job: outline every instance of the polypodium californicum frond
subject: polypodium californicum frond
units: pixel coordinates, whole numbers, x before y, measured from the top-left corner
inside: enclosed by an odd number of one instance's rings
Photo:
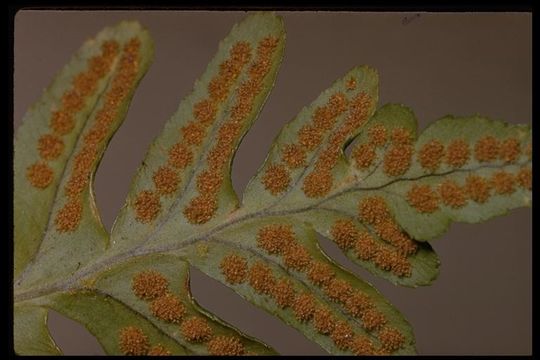
[[[104,30],[84,45],[27,115],[17,135],[15,150],[15,348],[19,354],[59,354],[45,324],[49,309],[54,309],[84,324],[110,355],[171,355],[194,354],[225,355],[274,354],[274,350],[202,309],[190,294],[189,264],[234,290],[238,295],[284,321],[333,354],[371,355],[414,354],[415,342],[410,324],[375,288],[329,258],[318,244],[317,234],[330,238],[352,261],[376,275],[402,286],[428,285],[438,276],[439,259],[427,241],[443,233],[452,221],[479,222],[521,206],[530,206],[532,181],[530,129],[526,126],[510,125],[480,117],[446,117],[437,121],[418,135],[413,111],[401,105],[378,105],[378,74],[368,66],[353,67],[285,126],[275,140],[267,158],[239,201],[231,186],[231,164],[238,145],[260,111],[273,84],[284,51],[285,35],[282,20],[271,13],[254,13],[235,26],[219,46],[217,54],[148,151],[110,235],[102,227],[92,193],[92,176],[109,140],[125,116],[133,91],[151,62],[152,45],[148,32],[135,22],[125,22]]]

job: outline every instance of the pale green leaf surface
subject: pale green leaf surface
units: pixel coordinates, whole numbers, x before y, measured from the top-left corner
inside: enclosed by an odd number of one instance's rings
[[[363,184],[363,178],[367,176],[371,178],[376,177],[372,168],[368,168],[365,173],[357,171],[354,166],[354,159],[348,158],[349,164],[347,170],[347,178],[354,178],[354,181],[346,181],[343,186],[311,206],[305,211],[292,215],[312,225],[318,233],[332,240],[331,229],[333,224],[338,220],[348,220],[353,221],[359,230],[368,232],[378,244],[390,246],[386,242],[362,223],[358,216],[358,198],[349,195],[351,185]],[[429,285],[437,278],[439,271],[439,261],[437,255],[429,244],[416,243],[419,248],[417,252],[407,256],[407,260],[411,263],[411,276],[399,276],[390,271],[384,270],[377,266],[370,260],[362,260],[353,249],[342,249],[346,256],[356,264],[361,266],[370,272],[395,284],[412,287]],[[416,119],[412,111],[405,106],[394,104],[387,104],[378,109],[368,121],[364,128],[356,137],[353,144],[348,147],[352,147],[359,142],[366,142],[368,138],[368,129],[383,124],[389,133],[396,128],[403,128],[408,130],[413,137],[416,133]],[[378,156],[382,156],[384,150],[379,148],[375,150]],[[341,192],[347,195],[340,196]]]
[[[71,84],[75,76],[86,69],[87,61],[100,53],[100,45],[111,37],[110,29],[98,35],[96,39],[87,41],[64,68],[55,78],[52,83],[44,92],[41,99],[32,106],[24,116],[23,122],[17,133],[15,141],[14,163],[15,171],[15,213],[19,214],[15,218],[15,266],[16,274],[21,271],[37,250],[41,240],[41,235],[46,229],[51,207],[53,203],[61,177],[57,175],[62,173],[79,136],[90,116],[91,111],[106,88],[108,79],[112,76],[112,68],[99,82],[94,95],[87,98],[83,109],[76,113],[73,130],[62,138],[64,145],[64,150],[60,156],[49,164],[55,173],[53,181],[47,188],[40,190],[30,185],[26,177],[27,168],[39,158],[37,143],[40,136],[52,132],[50,126],[52,112],[60,108],[62,95],[71,88]]]
[[[299,271],[288,267],[281,256],[267,253],[257,245],[257,232],[266,225],[285,224],[292,227],[299,244],[306,248],[313,261],[319,261],[329,265],[336,275],[336,279],[345,280],[355,290],[359,290],[370,297],[378,311],[384,314],[388,321],[387,325],[397,328],[405,337],[404,346],[394,354],[408,354],[415,353],[414,338],[411,327],[399,312],[389,303],[368,283],[358,278],[327,257],[319,247],[315,232],[301,222],[294,222],[289,218],[268,216],[262,219],[254,219],[232,227],[205,242],[207,253],[201,254],[197,245],[192,246],[184,251],[184,255],[192,264],[211,277],[230,287],[241,296],[273,315],[277,316],[287,324],[297,329],[308,338],[318,343],[324,349],[332,354],[351,354],[351,352],[338,348],[330,336],[319,333],[314,327],[312,321],[304,322],[298,320],[290,307],[280,308],[270,294],[262,294],[255,291],[248,280],[239,284],[231,284],[224,275],[221,269],[220,264],[226,256],[232,254],[239,255],[245,258],[250,266],[259,261],[263,262],[271,268],[276,279],[284,278],[292,282],[295,293],[310,293],[315,296],[317,303],[322,304],[330,309],[335,318],[350,325],[355,334],[369,337],[376,347],[380,346],[376,331],[368,331],[363,327],[360,319],[352,317],[347,311],[344,305],[329,298],[322,288],[315,285],[310,281],[305,271]]]
[[[290,170],[290,184],[284,192],[276,196],[266,190],[263,181],[265,172],[270,166],[282,163],[282,156],[285,145],[298,144],[298,132],[305,126],[312,126],[316,110],[328,104],[331,97],[337,94],[343,94],[348,102],[361,93],[367,94],[371,100],[365,115],[366,121],[375,110],[378,99],[378,75],[375,70],[367,66],[359,66],[354,68],[320,94],[318,98],[308,106],[303,108],[295,118],[284,126],[274,141],[264,163],[258,171],[256,176],[250,181],[243,196],[242,202],[243,208],[262,211],[295,207],[302,205],[306,206],[316,201],[305,196],[301,189],[304,179],[314,168],[315,162],[327,144],[332,135],[336,133],[340,126],[344,124],[348,116],[355,107],[348,105],[347,109],[337,117],[336,123],[332,128],[325,132],[321,143],[312,150],[306,152],[306,157],[304,166]],[[346,168],[345,160],[342,151],[340,151],[338,162],[333,172],[338,180]],[[362,124],[353,129],[341,143],[343,149],[351,138],[361,130]],[[347,91],[347,81],[352,78],[356,79],[356,89]],[[339,181],[335,181],[333,189],[339,187]]]
[[[56,294],[51,297],[47,306],[60,312],[70,318],[84,325],[88,331],[94,335],[107,354],[122,355],[119,338],[122,328],[133,326],[139,328],[148,339],[149,345],[154,346],[160,344],[175,355],[185,355],[190,353],[168,335],[154,325],[146,318],[120,301],[102,293],[91,290],[84,290],[80,291]]]
[[[42,307],[29,304],[18,304],[14,306],[14,315],[15,319],[14,326],[14,348],[16,353],[20,355],[60,355],[61,351],[56,345],[50,335],[47,326],[47,320],[48,310]]]
[[[370,272],[395,284],[411,287],[424,286],[429,285],[438,277],[440,263],[437,255],[429,243],[417,242],[418,251],[406,258],[410,262],[412,271],[410,276],[399,276],[389,271],[384,270],[376,266],[372,261],[360,259],[354,249],[348,249],[342,250],[347,257],[352,261]],[[368,232],[378,244],[387,245],[387,243],[363,225],[357,218],[356,213],[350,213],[343,209],[345,202],[350,201],[349,199],[343,199],[340,203],[341,209],[333,209],[321,207],[315,210],[299,214],[293,215],[300,220],[311,224],[316,231],[329,239],[333,239],[330,230],[336,221],[345,219],[353,222],[359,230]]]
[[[338,321],[349,325],[354,334],[371,339],[375,352],[381,353],[383,329],[369,330],[362,316],[369,312],[352,313],[345,300],[331,299],[332,287],[318,286],[307,273],[315,261],[328,266],[341,285],[368,296],[375,310],[385,316],[387,326],[398,330],[404,340],[394,354],[414,354],[414,332],[403,316],[370,285],[335,263],[319,246],[316,232],[338,243],[332,230],[337,222],[346,220],[357,230],[371,234],[376,245],[396,253],[402,250],[379,237],[376,229],[361,218],[358,205],[367,197],[383,197],[400,234],[406,235],[417,250],[406,255],[411,274],[399,276],[376,265],[373,257],[363,261],[353,246],[341,248],[354,263],[395,284],[410,286],[428,285],[438,276],[439,259],[427,241],[445,231],[451,221],[476,222],[500,215],[513,208],[530,205],[531,191],[517,181],[509,194],[495,194],[493,188],[485,204],[468,200],[465,206],[454,209],[439,203],[436,212],[422,213],[407,200],[411,185],[428,185],[437,190],[442,180],[452,180],[462,185],[470,174],[488,178],[501,169],[514,176],[531,162],[524,149],[530,142],[530,128],[510,125],[476,116],[465,118],[446,117],[434,123],[416,138],[416,120],[411,110],[401,105],[385,105],[375,112],[378,95],[378,74],[366,65],[353,68],[288,123],[277,136],[263,165],[248,185],[240,205],[231,183],[231,164],[238,145],[260,111],[272,86],[283,54],[285,35],[281,19],[271,13],[254,13],[235,26],[219,46],[218,51],[188,97],[182,101],[160,135],[152,144],[132,184],[126,201],[113,226],[110,247],[93,199],[92,177],[108,141],[125,116],[134,89],[150,62],[153,47],[148,34],[136,23],[123,22],[115,28],[106,28],[94,41],[88,41],[26,116],[15,143],[15,243],[16,277],[15,295],[16,307],[16,347],[23,353],[52,353],[57,350],[43,325],[48,311],[36,304],[54,309],[84,324],[98,339],[108,354],[120,354],[119,331],[128,325],[141,328],[153,345],[161,344],[175,354],[208,354],[206,345],[185,341],[179,325],[157,319],[146,302],[133,295],[132,280],[136,273],[149,269],[157,270],[169,280],[169,291],[180,298],[189,316],[196,315],[207,319],[214,334],[239,336],[247,353],[273,354],[273,350],[237,330],[197,305],[190,293],[188,263],[226,285],[247,300],[284,321],[333,354],[352,354],[352,347],[339,347],[334,332],[325,335],[310,321],[298,321],[291,305],[279,307],[272,289],[265,294],[255,290],[248,271],[259,261],[270,268],[274,277],[289,280],[295,294],[308,293]],[[36,140],[46,131],[51,114],[76,73],[80,72],[87,58],[94,55],[104,39],[114,38],[122,44],[135,35],[141,42],[138,76],[121,104],[91,167],[90,179],[83,193],[83,217],[74,232],[60,233],[55,228],[54,216],[66,202],[65,188],[74,159],[104,102],[104,96],[118,70],[118,59],[97,92],[77,116],[75,131],[65,138],[66,150],[54,163],[55,179],[45,190],[35,191],[25,179],[27,166],[38,159]],[[434,172],[421,167],[418,154],[427,142],[436,139],[444,145],[460,137],[471,146],[487,134],[502,141],[512,137],[520,141],[520,157],[510,164],[499,160],[479,164],[473,157],[460,169],[452,169],[443,162]],[[361,169],[354,156],[343,153],[370,141],[370,127],[383,126],[389,134],[400,128],[411,134],[413,152],[411,166],[399,176],[389,176],[383,168],[389,144],[376,148],[373,164]],[[263,250],[257,239],[261,227],[283,223],[294,229],[296,243],[308,253],[310,261],[303,269],[293,269],[284,256]],[[225,88],[214,85],[222,72],[229,74],[231,50],[248,47],[250,56],[215,104],[215,114],[195,142],[189,143],[186,128],[202,125],[200,104]],[[235,283],[224,275],[222,261],[231,254],[243,257],[249,266],[245,279]],[[174,178],[156,176],[162,167],[173,168],[172,148],[180,143],[188,148],[192,158],[174,169]],[[286,147],[301,144],[304,157],[294,164],[285,157]],[[257,49],[270,37],[276,39],[274,49],[266,60]],[[311,183],[320,193],[310,193],[309,182],[323,169],[330,176]],[[269,180],[267,173],[278,164],[282,174]],[[251,87],[261,67],[267,69],[256,88]],[[320,138],[299,135],[310,126]],[[196,199],[204,199],[203,207],[191,207]],[[27,327],[29,335],[20,335]]]
[[[208,354],[205,342],[189,342],[183,336],[178,324],[167,322],[154,316],[150,309],[150,302],[139,298],[132,291],[132,279],[139,273],[150,270],[157,271],[169,281],[169,291],[180,299],[186,308],[186,314],[182,317],[185,319],[196,316],[206,319],[212,329],[213,335],[233,336],[241,338],[246,351],[258,354],[270,354],[274,353],[270,348],[254,340],[225,324],[222,320],[200,308],[196,301],[191,294],[189,286],[189,265],[177,257],[169,255],[152,255],[142,258],[137,258],[132,261],[124,263],[104,273],[96,280],[95,285],[99,292],[119,301],[148,320],[157,328],[190,352],[198,354]]]
[[[274,82],[281,60],[284,48],[285,36],[282,19],[270,13],[255,13],[233,27],[230,33],[219,45],[217,53],[210,62],[205,72],[196,82],[192,93],[182,100],[176,112],[166,124],[163,131],[151,145],[143,163],[132,183],[127,201],[117,217],[112,232],[113,251],[118,251],[124,248],[147,242],[160,243],[167,241],[177,242],[179,238],[185,238],[219,222],[225,216],[237,207],[237,199],[230,180],[230,166],[234,152],[229,154],[222,172],[223,178],[217,197],[218,206],[216,212],[208,222],[202,225],[193,225],[186,220],[183,211],[192,199],[198,194],[197,185],[197,175],[209,168],[207,158],[217,141],[218,132],[231,117],[234,105],[239,98],[238,91],[244,82],[249,81],[249,70],[258,58],[256,51],[258,44],[270,35],[279,41],[269,61],[269,71],[262,81],[260,90],[253,100],[252,109],[240,123],[240,130],[231,143],[235,150],[261,109]],[[250,45],[251,58],[243,68],[238,77],[231,86],[225,99],[218,104],[214,122],[211,124],[199,146],[191,146],[193,161],[179,173],[179,187],[171,196],[160,196],[161,209],[156,219],[149,223],[141,223],[136,217],[133,204],[141,191],[154,190],[153,177],[158,168],[166,165],[169,150],[176,143],[186,144],[186,140],[182,137],[182,128],[195,119],[193,113],[195,104],[209,98],[208,86],[219,73],[220,65],[229,58],[229,53],[233,46],[243,41]]]
[[[507,213],[511,209],[524,206],[530,206],[531,198],[531,191],[519,185],[515,180],[512,192],[507,194],[499,194],[492,188],[486,202],[479,203],[469,199],[463,207],[453,208],[441,203],[436,211],[429,213],[423,213],[414,208],[407,199],[407,194],[413,185],[429,185],[437,192],[442,181],[451,180],[463,187],[468,176],[472,175],[479,176],[489,182],[495,172],[504,171],[515,176],[521,168],[530,166],[531,161],[523,150],[530,142],[531,133],[528,126],[520,125],[512,125],[478,116],[460,118],[449,116],[435,122],[422,132],[414,144],[414,151],[411,167],[401,176],[391,177],[383,172],[383,151],[378,152],[378,157],[372,169],[368,169],[364,173],[353,170],[360,179],[325,204],[330,209],[347,211],[351,215],[358,214],[358,200],[366,196],[380,196],[386,199],[387,203],[400,226],[414,239],[420,241],[429,240],[445,232],[452,221],[474,223]],[[455,139],[463,139],[470,146],[470,157],[466,164],[459,168],[452,168],[443,161],[437,170],[433,172],[422,168],[418,160],[418,152],[427,141],[439,140],[445,147]],[[501,141],[512,138],[519,141],[521,152],[514,162],[508,163],[500,159],[487,162],[478,162],[474,156],[474,146],[477,141],[489,135]],[[382,107],[380,111],[393,111],[396,105]],[[384,120],[380,122],[389,128],[395,123],[390,120],[387,124]],[[405,125],[411,129],[412,135],[415,125]],[[381,119],[391,119],[392,117],[380,116]],[[359,137],[359,143],[366,140]],[[399,114],[394,117],[399,120]],[[411,123],[404,117],[405,122]]]
[[[26,115],[23,124],[19,129],[15,147],[15,248],[16,270],[21,271],[28,262],[32,261],[16,282],[20,288],[55,281],[60,277],[68,275],[90,259],[96,257],[104,251],[108,243],[108,236],[101,222],[96,206],[92,187],[94,174],[103,153],[112,135],[124,119],[135,88],[150,64],[153,54],[153,45],[148,33],[136,22],[123,22],[115,27],[106,28],[93,40],[86,42],[73,59],[54,81],[43,97]],[[36,145],[37,137],[50,131],[46,129],[49,122],[50,110],[58,106],[59,96],[70,84],[75,74],[79,73],[89,57],[95,55],[102,43],[108,40],[115,40],[119,45],[118,54],[106,79],[100,82],[98,92],[94,97],[87,99],[87,104],[78,116],[75,129],[64,138],[66,145],[62,157],[50,163],[55,173],[55,182],[42,191],[33,188],[25,177],[27,166],[38,159]],[[120,103],[103,139],[97,147],[96,154],[89,171],[89,178],[80,195],[82,199],[82,217],[77,227],[73,231],[60,232],[55,225],[55,218],[69,200],[65,190],[76,162],[76,156],[85,147],[84,136],[90,132],[100,111],[105,105],[105,95],[111,88],[111,82],[106,80],[113,79],[121,70],[119,65],[122,55],[122,47],[135,37],[140,41],[140,46],[137,71],[126,95]],[[72,236],[78,236],[80,241],[74,242]]]
[[[249,184],[244,197],[244,205],[241,211],[254,211],[256,216],[261,217],[274,214],[289,215],[311,224],[320,234],[331,239],[330,230],[335,220],[348,219],[356,222],[359,229],[363,229],[362,224],[357,222],[357,199],[349,195],[349,189],[362,181],[357,177],[362,175],[355,172],[342,154],[334,172],[335,178],[335,185],[326,196],[314,199],[308,198],[301,189],[302,181],[308,172],[313,170],[318,154],[316,149],[307,159],[305,168],[294,170],[291,175],[291,186],[281,195],[274,196],[265,189],[261,179],[267,166],[280,160],[282,144],[294,142],[297,130],[311,119],[315,108],[326,103],[330,95],[340,91],[347,93],[345,89],[347,80],[353,77],[361,79],[366,78],[365,82],[359,81],[358,92],[365,91],[375,99],[377,94],[376,75],[372,69],[361,67],[351,71],[327,90],[308,108],[302,110],[296,119],[284,127],[273,146],[267,159],[255,178]],[[361,260],[352,250],[344,251],[351,260],[369,271],[394,283],[406,286],[428,285],[437,277],[439,265],[437,256],[430,246],[417,244],[420,248],[417,252],[407,257],[412,269],[410,276],[398,276],[391,272],[375,266],[372,261]],[[398,127],[408,129],[414,137],[416,130],[416,120],[411,110],[401,105],[385,105],[364,123],[363,129],[382,123],[386,126],[389,132]],[[366,131],[356,129],[357,139],[366,139]],[[378,244],[386,244],[376,234],[372,234]],[[339,195],[345,191],[344,197]],[[370,176],[378,176],[370,173]]]

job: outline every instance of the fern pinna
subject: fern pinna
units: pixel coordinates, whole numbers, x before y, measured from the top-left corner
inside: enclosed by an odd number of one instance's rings
[[[479,222],[531,203],[531,134],[528,126],[510,125],[479,116],[442,118],[417,135],[415,114],[404,105],[390,104],[378,106],[378,72],[367,66],[354,67],[290,121],[276,138],[265,161],[239,200],[231,185],[231,165],[236,149],[261,109],[273,85],[284,50],[285,36],[282,20],[271,13],[254,13],[238,24],[220,44],[217,54],[149,149],[110,234],[103,227],[93,198],[92,177],[111,137],[122,122],[136,87],[152,61],[153,47],[149,34],[137,22],[125,22],[105,29],[82,46],[24,118],[15,140],[14,327],[15,349],[19,354],[60,354],[46,327],[47,312],[52,308],[85,325],[109,354],[144,355],[191,354],[231,355],[274,354],[274,350],[201,308],[189,293],[189,264],[231,288],[240,296],[284,321],[333,354],[411,354],[415,352],[413,330],[401,314],[373,287],[330,259],[319,246],[317,233],[333,240],[354,263],[395,284],[413,287],[430,284],[438,275],[439,259],[427,241],[441,235],[452,221]]]

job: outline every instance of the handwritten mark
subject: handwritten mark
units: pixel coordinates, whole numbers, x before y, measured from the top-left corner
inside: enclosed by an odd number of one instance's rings
[[[420,13],[416,13],[416,14],[409,16],[407,16],[403,17],[402,21],[402,25],[406,26],[416,19],[420,17],[421,15]]]

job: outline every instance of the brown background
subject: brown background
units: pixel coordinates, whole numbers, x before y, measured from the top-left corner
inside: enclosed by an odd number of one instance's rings
[[[260,117],[242,143],[234,164],[233,180],[239,194],[263,160],[272,140],[282,125],[339,77],[355,65],[368,64],[378,69],[380,74],[380,103],[395,102],[407,104],[415,110],[421,128],[445,114],[468,115],[476,113],[517,123],[532,123],[531,14],[468,14],[400,13],[282,12],[287,30],[286,52],[275,87]],[[15,20],[15,129],[19,126],[25,109],[39,98],[42,91],[82,42],[106,26],[123,19],[137,19],[149,29],[156,43],[155,61],[138,89],[125,123],[113,139],[97,173],[95,191],[104,222],[109,229],[127,194],[128,186],[149,144],[203,71],[216,50],[218,42],[245,13],[239,12],[154,12],[20,11]],[[532,347],[531,252],[531,209],[520,209],[478,225],[454,224],[446,235],[433,242],[442,262],[440,277],[431,287],[413,289],[396,287],[355,267],[323,239],[323,243],[345,265],[372,283],[402,311],[414,327],[419,354],[528,354]],[[193,270],[192,291],[201,304],[241,329],[262,339],[284,354],[323,354],[322,350],[299,333],[242,300],[224,286]],[[53,312],[49,321],[53,336],[67,354],[102,354],[96,340],[77,324]]]

